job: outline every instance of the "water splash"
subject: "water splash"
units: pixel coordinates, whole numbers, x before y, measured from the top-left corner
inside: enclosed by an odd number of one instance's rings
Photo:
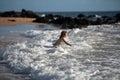
[[[32,41],[25,41],[21,43],[18,43],[8,47],[5,52],[4,54],[4,58],[8,61],[11,67],[14,68],[14,72],[21,73],[27,73],[31,74],[32,77],[37,80],[97,80],[119,80],[120,78],[120,49],[120,40],[119,42],[120,38],[119,39],[120,33],[120,26],[116,25],[100,25],[96,26],[88,26],[88,28],[81,29],[71,29],[67,30],[69,38],[68,41],[74,44],[73,45],[72,47],[66,46],[68,45],[63,45],[59,47],[53,47],[52,45],[54,41],[58,38],[62,30],[44,30],[46,31],[38,30],[33,30],[27,31],[21,35],[27,38],[32,39]]]

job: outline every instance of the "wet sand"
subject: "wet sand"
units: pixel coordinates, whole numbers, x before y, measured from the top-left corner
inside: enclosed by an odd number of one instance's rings
[[[20,24],[33,24],[42,25],[46,25],[43,23],[36,23],[31,21],[35,20],[35,18],[24,18],[10,17],[0,17],[0,26],[14,26]]]

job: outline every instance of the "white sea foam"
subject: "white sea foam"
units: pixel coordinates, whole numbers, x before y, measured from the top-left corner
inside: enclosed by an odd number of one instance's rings
[[[98,32],[98,27],[101,27],[99,26],[89,26],[88,28],[80,30],[81,29],[76,29],[68,30],[67,29],[69,38],[68,41],[69,42],[73,44],[72,48],[66,45],[62,45],[59,47],[53,47],[53,45],[52,45],[58,38],[59,37],[62,30],[33,30],[27,31],[21,35],[32,40],[28,41],[25,41],[21,43],[18,43],[8,47],[5,52],[4,54],[4,58],[8,61],[11,67],[16,73],[27,73],[31,74],[32,77],[37,80],[104,80],[102,79],[109,80],[119,80],[120,78],[120,58],[119,60],[120,55],[119,53],[120,51],[116,48],[120,46],[120,45],[117,45],[117,47],[113,49],[109,46],[107,46],[108,43],[112,44],[114,45],[110,45],[115,47],[114,43],[115,44],[117,44],[117,40],[115,43],[114,41],[116,40],[109,40],[112,38],[106,38],[110,36],[108,35],[104,35],[104,31],[104,26],[100,26],[102,27]],[[109,31],[111,27],[112,26],[109,26],[110,28],[105,28]],[[109,53],[113,50],[114,50],[113,53]],[[116,49],[118,52],[115,53]],[[105,43],[106,45],[102,45]]]

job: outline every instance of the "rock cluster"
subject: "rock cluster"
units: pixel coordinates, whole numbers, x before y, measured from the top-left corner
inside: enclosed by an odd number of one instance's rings
[[[39,16],[35,13],[29,10],[22,9],[21,12],[10,11],[6,12],[0,13],[0,17],[23,17],[32,18],[36,18],[33,22],[41,23],[45,23],[59,25],[63,27],[61,28],[71,28],[69,29],[74,28],[78,28],[87,27],[89,25],[95,25],[108,24],[112,24],[116,23],[120,21],[120,13],[119,13],[112,17],[107,16],[91,15],[87,16],[82,14],[80,14],[76,17],[67,17],[59,15],[47,14],[40,16]]]
[[[80,14],[76,17],[72,18],[74,17],[66,17],[59,15],[55,15],[49,14],[39,17],[35,18],[37,19],[33,21],[35,22],[46,23],[50,24],[48,23],[52,24],[61,25],[63,29],[64,28],[71,28],[69,29],[74,28],[80,28],[87,27],[87,25],[95,25],[108,24],[112,24],[116,23],[120,21],[120,12],[118,15],[117,13],[114,17],[104,16],[92,15],[86,16],[82,14]]]
[[[37,18],[39,16],[37,15],[33,12],[29,10],[22,9],[21,12],[9,11],[0,13],[0,17],[22,17],[33,18]]]

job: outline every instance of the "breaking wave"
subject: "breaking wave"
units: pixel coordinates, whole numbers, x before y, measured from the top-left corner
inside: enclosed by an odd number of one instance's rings
[[[117,25],[104,25],[92,26],[88,26],[88,28],[78,29],[69,29],[67,30],[68,34],[68,42],[72,43],[73,46],[70,47],[64,44],[59,47],[53,47],[53,45],[52,45],[58,38],[59,37],[62,30],[30,30],[25,32],[21,34],[22,36],[27,38],[31,40],[27,40],[7,47],[7,48],[4,54],[4,59],[8,61],[11,67],[15,73],[27,73],[31,75],[33,79],[38,80],[119,80],[120,78],[120,26],[116,24]]]

